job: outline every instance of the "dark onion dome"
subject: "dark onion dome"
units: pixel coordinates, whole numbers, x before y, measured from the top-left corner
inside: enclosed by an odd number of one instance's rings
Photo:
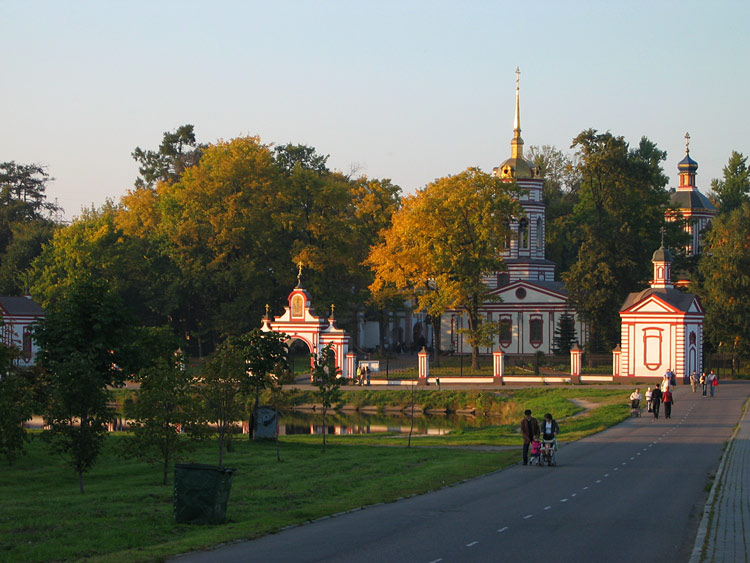
[[[695,172],[698,167],[698,163],[692,159],[688,152],[683,160],[678,163],[678,170],[681,172]]]
[[[652,262],[667,262],[671,263],[673,261],[673,257],[670,251],[663,246],[655,251],[652,257]]]

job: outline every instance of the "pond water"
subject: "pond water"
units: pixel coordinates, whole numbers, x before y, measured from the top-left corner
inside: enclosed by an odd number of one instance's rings
[[[411,418],[402,414],[392,415],[335,412],[326,416],[326,434],[341,435],[370,434],[385,433],[408,434],[410,430]],[[413,433],[425,435],[442,435],[456,429],[502,424],[503,420],[489,417],[462,416],[454,414],[450,415],[415,415]],[[279,435],[310,434],[323,434],[323,417],[316,413],[304,413],[292,411],[281,415],[279,421]]]

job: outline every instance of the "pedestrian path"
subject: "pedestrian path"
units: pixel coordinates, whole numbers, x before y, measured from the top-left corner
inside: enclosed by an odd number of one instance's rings
[[[722,458],[705,510],[691,558],[689,563],[714,562],[750,562],[750,419],[745,408],[738,426]]]

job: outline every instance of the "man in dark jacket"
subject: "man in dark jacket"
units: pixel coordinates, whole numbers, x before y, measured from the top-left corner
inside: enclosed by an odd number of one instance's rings
[[[660,406],[662,398],[662,392],[659,386],[657,385],[652,392],[652,410],[654,414],[655,419],[659,419],[659,414]]]
[[[523,437],[523,465],[528,465],[528,457],[529,445],[532,440],[539,440],[540,429],[538,421],[533,417],[531,416],[532,411],[528,409],[524,413],[525,417],[521,420],[521,433]]]

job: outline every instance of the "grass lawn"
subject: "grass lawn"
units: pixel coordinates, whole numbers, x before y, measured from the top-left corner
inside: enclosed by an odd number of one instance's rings
[[[504,425],[466,428],[445,436],[413,437],[413,446],[517,445],[512,451],[476,451],[453,447],[404,448],[379,445],[405,445],[405,438],[390,435],[330,436],[327,453],[322,452],[320,436],[291,436],[281,438],[282,463],[278,463],[274,443],[251,443],[245,438],[235,439],[235,451],[225,454],[225,466],[237,469],[228,506],[228,523],[217,526],[176,525],[172,517],[173,486],[160,486],[160,468],[118,458],[113,452],[125,435],[110,435],[104,453],[84,479],[86,495],[78,494],[77,477],[58,457],[52,456],[36,434],[24,457],[0,471],[0,561],[155,561],[174,554],[235,540],[251,538],[346,510],[424,492],[502,468],[519,460],[521,442],[514,421]],[[549,410],[561,421],[563,441],[594,433],[625,418],[630,413],[620,391],[573,388],[517,389],[500,401],[510,420],[520,409],[531,408],[540,416]],[[203,445],[190,456],[190,461],[215,464],[218,457],[216,442]],[[581,409],[568,400],[577,396],[602,405],[583,416],[571,416]]]

